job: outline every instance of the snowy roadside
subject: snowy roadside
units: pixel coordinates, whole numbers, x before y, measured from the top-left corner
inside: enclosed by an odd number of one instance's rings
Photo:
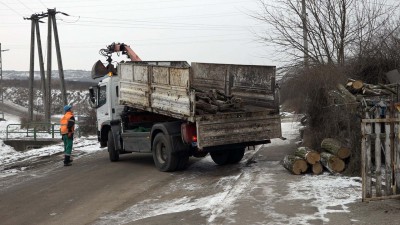
[[[17,151],[12,147],[3,143],[6,136],[6,129],[7,125],[12,124],[19,124],[20,122],[19,118],[13,115],[5,114],[6,121],[0,121],[0,178],[17,174],[17,173],[22,172],[29,168],[29,165],[33,162],[46,158],[60,154],[63,152],[63,147],[62,143],[58,144],[30,150],[26,151]],[[102,150],[99,146],[97,139],[97,137],[93,136],[87,137],[74,138],[73,156],[78,158],[82,155]],[[9,138],[24,138],[24,134],[12,134]],[[16,126],[9,127],[14,131],[18,131],[20,129]],[[15,166],[15,164],[22,165],[24,166]]]
[[[298,176],[289,173],[276,161],[257,162],[250,165],[243,161],[240,165],[240,172],[231,174],[230,176],[222,175],[216,178],[211,169],[214,165],[209,156],[192,165],[182,174],[174,175],[178,179],[174,184],[164,188],[164,193],[139,202],[121,211],[103,215],[95,224],[139,224],[145,221],[152,221],[156,217],[179,213],[189,213],[193,211],[200,211],[200,215],[206,218],[207,224],[308,224],[312,221],[323,224],[332,222],[328,217],[333,213],[350,213],[347,204],[359,201],[361,196],[361,182],[359,177],[345,177],[333,176],[327,173],[317,176],[310,175]],[[275,139],[267,146],[276,147],[285,147],[292,141],[296,141],[299,137],[300,123],[293,119],[294,115],[286,114],[287,119],[282,120],[282,133],[286,140]],[[247,202],[251,202],[251,207],[246,209]],[[215,179],[211,184],[210,179]]]

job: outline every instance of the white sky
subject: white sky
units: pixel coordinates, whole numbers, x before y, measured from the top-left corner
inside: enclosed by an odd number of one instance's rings
[[[46,12],[48,8],[55,8],[59,11],[70,14],[69,18],[57,13],[57,22],[60,39],[64,69],[78,69],[91,70],[92,65],[99,59],[106,60],[98,54],[99,49],[113,42],[122,42],[128,44],[144,60],[180,60],[192,62],[205,62],[247,64],[276,65],[273,59],[273,49],[257,42],[253,31],[261,32],[266,26],[248,16],[253,11],[259,11],[257,0],[145,0],[124,0],[116,1],[94,0],[0,0],[0,41],[2,48],[11,50],[2,53],[3,63],[3,70],[29,70],[30,21],[22,19],[35,13]],[[47,26],[47,19],[43,19],[44,23],[40,25],[43,51],[46,60]],[[53,46],[53,69],[57,69],[55,50]],[[39,70],[37,51],[35,57],[35,70]]]

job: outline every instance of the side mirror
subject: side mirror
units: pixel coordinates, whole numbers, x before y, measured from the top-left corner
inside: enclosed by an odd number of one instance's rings
[[[98,105],[96,99],[96,93],[95,89],[98,90],[97,86],[92,86],[94,87],[90,87],[89,90],[89,103],[92,108],[98,108]]]

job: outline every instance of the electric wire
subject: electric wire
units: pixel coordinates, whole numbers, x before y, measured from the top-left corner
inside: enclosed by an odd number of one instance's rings
[[[42,5],[43,6],[46,8],[49,8],[42,2],[44,1],[40,0],[39,1]]]
[[[35,11],[30,8],[25,4],[19,0],[17,0],[18,2],[31,12],[33,13]]]
[[[0,1],[0,3],[7,7],[9,9],[14,12],[18,15],[22,17],[23,17],[23,15],[12,8],[10,7],[6,4]]]

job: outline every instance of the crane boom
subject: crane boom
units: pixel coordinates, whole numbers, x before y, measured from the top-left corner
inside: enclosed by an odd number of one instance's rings
[[[111,53],[116,52],[122,52],[122,54],[126,54],[131,60],[132,61],[142,61],[138,55],[130,48],[130,46],[123,43],[112,43],[112,44],[108,46],[108,50],[109,49]]]
[[[113,62],[112,61],[111,57],[113,53],[117,53],[121,52],[126,55],[132,61],[142,61],[138,55],[130,48],[130,46],[123,43],[116,43],[114,42],[106,47],[105,49],[100,49],[99,53],[107,58],[108,65],[104,66],[102,62],[100,60],[96,62],[92,68],[92,72],[91,75],[93,79],[94,79],[105,76],[111,72],[111,74],[116,74],[116,70],[111,62]]]

